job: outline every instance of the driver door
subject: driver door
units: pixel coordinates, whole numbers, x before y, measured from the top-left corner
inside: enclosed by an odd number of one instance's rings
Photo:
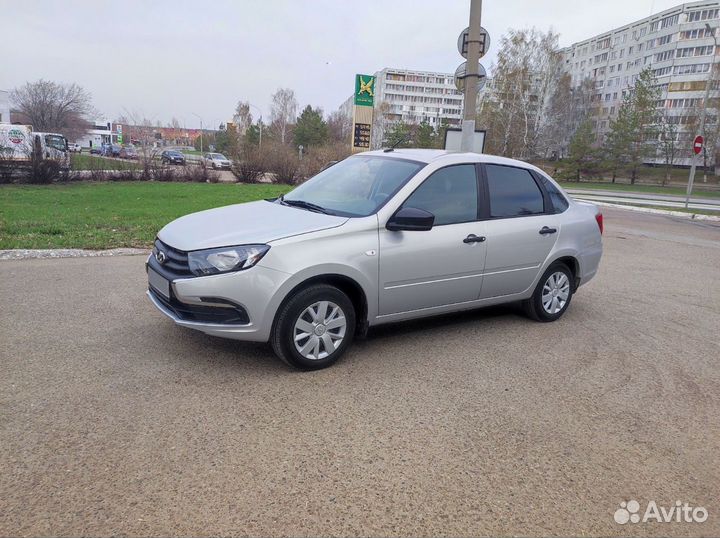
[[[471,301],[479,298],[485,261],[484,222],[478,220],[479,200],[478,178],[474,164],[460,164],[439,169],[431,175],[407,198],[402,207],[412,207],[427,210],[435,216],[433,229],[426,231],[390,231],[384,227],[379,230],[379,315],[389,315]]]

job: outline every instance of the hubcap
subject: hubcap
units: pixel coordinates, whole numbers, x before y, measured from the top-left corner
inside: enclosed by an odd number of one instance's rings
[[[341,344],[345,335],[347,324],[344,313],[338,305],[329,301],[319,301],[306,308],[297,319],[294,328],[294,343],[297,350],[304,358],[312,360],[324,359],[335,351]]]
[[[541,299],[544,310],[550,314],[556,314],[562,310],[565,306],[569,297],[570,289],[570,283],[566,274],[560,271],[550,275],[544,284]]]

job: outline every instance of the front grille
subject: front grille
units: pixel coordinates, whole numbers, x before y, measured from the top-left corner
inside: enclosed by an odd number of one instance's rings
[[[155,251],[160,251],[164,252],[166,259],[164,263],[160,264],[154,255],[150,259],[150,266],[169,280],[177,278],[186,278],[194,276],[189,269],[188,258],[188,253],[169,246],[158,239],[155,240]]]
[[[228,303],[228,307],[192,305],[178,301],[174,296],[168,299],[156,292],[153,288],[148,288],[154,298],[177,316],[180,320],[195,322],[234,325],[247,325],[249,322],[249,317],[246,310],[239,305],[225,301],[223,301]],[[213,302],[221,302],[221,299],[212,299]]]

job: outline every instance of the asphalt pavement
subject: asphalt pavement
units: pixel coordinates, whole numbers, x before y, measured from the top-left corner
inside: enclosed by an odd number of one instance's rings
[[[147,302],[143,256],[0,261],[0,426],[0,535],[149,535],[394,536],[409,535],[720,536],[720,225],[605,208],[605,254],[598,277],[578,292],[564,318],[553,324],[535,323],[504,307],[378,328],[331,369],[309,373],[294,372],[275,359],[268,346],[222,340],[174,326]],[[615,523],[613,513],[628,499],[670,507],[678,500],[708,509],[705,523]]]

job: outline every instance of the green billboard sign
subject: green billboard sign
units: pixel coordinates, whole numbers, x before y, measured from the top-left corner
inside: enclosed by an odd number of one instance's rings
[[[355,83],[354,104],[360,106],[373,106],[375,85],[375,77],[370,75],[365,75],[357,74],[356,77]]]

